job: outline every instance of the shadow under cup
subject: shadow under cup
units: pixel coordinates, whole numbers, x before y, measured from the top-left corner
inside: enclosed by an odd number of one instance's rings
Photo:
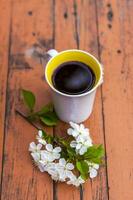
[[[47,64],[45,73],[46,79],[51,88],[57,92],[63,95],[69,96],[73,96],[73,95],[69,95],[61,92],[54,88],[52,81],[52,76],[56,68],[62,64],[66,62],[74,61],[78,61],[84,63],[91,68],[94,73],[96,78],[95,83],[92,89],[84,93],[80,94],[81,95],[85,95],[83,94],[89,93],[96,88],[102,75],[101,73],[100,63],[90,54],[80,50],[66,50],[68,51],[63,51],[52,58],[50,60]],[[76,96],[78,96],[79,95],[74,95]]]

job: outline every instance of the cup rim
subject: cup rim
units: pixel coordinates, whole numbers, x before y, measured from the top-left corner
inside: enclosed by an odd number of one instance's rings
[[[98,60],[91,54],[83,50],[74,49],[70,49],[68,50],[64,50],[58,53],[57,55],[59,55],[65,52],[75,51],[84,53],[90,56],[96,61],[99,66],[100,70],[100,76],[99,80],[95,86],[90,90],[84,93],[75,95],[68,94],[61,92],[52,86],[48,79],[47,75],[47,71],[48,65],[51,61],[52,60],[57,56],[54,56],[51,58],[50,59],[46,65],[45,70],[45,77],[46,81],[52,90],[57,93],[63,96],[68,97],[76,97],[74,98],[79,97],[85,96],[95,91],[102,81],[103,77],[102,78],[103,74],[103,70],[102,66]]]

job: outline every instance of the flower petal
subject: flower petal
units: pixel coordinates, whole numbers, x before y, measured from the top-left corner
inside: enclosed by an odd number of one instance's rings
[[[68,170],[73,170],[74,169],[74,165],[72,163],[68,163],[67,162],[66,167]]]
[[[80,132],[84,131],[85,128],[83,124],[81,124],[79,125],[80,131]]]
[[[42,146],[42,144],[37,144],[37,150],[41,150]]]
[[[72,173],[69,174],[68,175],[68,179],[69,177],[71,181],[75,181],[77,178],[73,173],[74,172],[70,171]]]
[[[31,142],[29,146],[29,151],[33,151],[36,150],[36,146],[35,142]]]
[[[64,182],[67,177],[66,178],[66,174],[62,169],[59,174],[59,180],[62,182]]]
[[[73,181],[69,180],[70,181],[67,181],[68,186],[69,185],[73,184]]]
[[[73,171],[65,170],[67,178],[72,179],[74,175],[72,172]]]
[[[57,176],[53,176],[52,174],[51,178],[55,181],[58,181],[59,179],[59,177]]]
[[[71,140],[70,146],[73,148],[75,148],[77,144],[77,142],[73,140],[72,142]]]
[[[38,162],[44,166],[48,163],[47,162],[46,160],[41,160]]]
[[[39,130],[38,133],[39,137],[42,137],[43,133],[42,135],[42,130]]]
[[[43,139],[38,139],[38,142],[41,144],[46,145],[46,141]]]
[[[99,168],[99,164],[94,164],[93,167],[94,168],[98,170]]]
[[[81,178],[83,177],[79,176],[78,179],[78,180],[80,184],[85,183],[85,180]]]
[[[82,144],[80,143],[79,142],[76,146],[76,149],[79,150],[81,148]]]
[[[44,150],[44,151],[41,152],[41,159],[43,160],[47,160],[48,162],[51,158],[51,153]]]
[[[53,155],[54,159],[59,159],[60,158],[60,154],[58,153],[54,154]]]
[[[41,172],[44,172],[45,171],[45,167],[41,164],[39,163],[38,167]]]
[[[67,165],[66,164],[66,160],[64,158],[60,158],[62,159],[59,159],[59,164],[63,166]]]
[[[40,153],[36,152],[32,153],[31,154],[31,155],[35,162],[39,162],[41,155],[40,157]]]
[[[82,155],[87,151],[87,147],[86,146],[82,146],[80,150],[79,149],[79,154]]]
[[[67,131],[68,136],[69,135],[72,135],[73,131],[72,127],[71,129],[70,127]]]
[[[73,137],[77,137],[79,134],[80,133],[76,130],[74,130],[72,134]]]
[[[53,146],[50,144],[46,144],[46,147],[47,151],[52,152],[53,150]]]
[[[83,143],[84,141],[84,139],[82,135],[79,135],[76,139],[77,143]]]
[[[95,178],[97,175],[97,170],[93,168],[91,168],[90,173],[90,178]]]
[[[89,147],[90,146],[92,146],[92,142],[91,138],[88,138],[85,143],[85,145]]]
[[[53,150],[53,152],[57,153],[61,152],[61,147],[55,147]]]
[[[73,122],[70,122],[70,126],[74,129],[79,130],[79,125]]]

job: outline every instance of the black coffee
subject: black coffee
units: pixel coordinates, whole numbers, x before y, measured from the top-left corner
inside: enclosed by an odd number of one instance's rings
[[[70,61],[62,64],[55,70],[52,77],[52,81],[55,88],[61,92],[72,95],[75,95],[84,93],[92,89],[95,83],[96,78],[94,73],[90,67],[85,64],[81,62],[74,61]]]

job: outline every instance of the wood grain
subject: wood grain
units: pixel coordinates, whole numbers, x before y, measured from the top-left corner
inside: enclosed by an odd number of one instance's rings
[[[56,50],[61,51],[67,49],[77,48],[76,34],[75,19],[75,15],[74,4],[72,0],[68,1],[67,0],[63,1],[57,0],[55,4],[55,49],[58,49]],[[55,198],[56,200],[60,200],[64,199],[65,200],[70,199],[74,199],[79,200],[80,198],[80,190],[74,187],[69,186],[64,183],[58,183],[60,184],[55,184]],[[65,133],[66,135],[66,130],[68,127],[68,125],[64,123],[61,122],[58,127],[55,128],[55,134],[63,136]]]
[[[0,34],[0,72],[0,181],[3,170],[3,166],[2,165],[4,161],[3,152],[4,146],[3,148],[4,138],[4,132],[5,132],[4,128],[5,124],[6,100],[6,90],[7,84],[8,66],[8,62],[10,38],[9,35],[10,31],[10,27],[11,19],[10,21],[11,11],[11,3],[9,0],[6,5],[4,0],[2,0],[0,6],[0,19],[6,19],[4,20],[0,20],[0,25],[1,29]]]
[[[73,200],[133,200],[133,161],[132,157],[133,131],[133,125],[132,121],[133,111],[133,74],[132,61],[133,49],[132,45],[133,41],[133,20],[132,16],[133,4],[133,0],[110,0],[112,1],[104,0],[99,1],[97,0],[66,0],[62,1],[58,0],[30,0],[26,1],[22,0],[10,0],[6,1],[0,0],[0,67],[1,71],[0,76],[0,177],[2,173],[1,190],[1,200],[8,200]],[[79,48],[88,51],[98,58],[104,64],[105,72],[105,81],[102,87],[98,89],[93,112],[90,118],[84,124],[90,128],[90,132],[95,143],[103,143],[106,150],[105,166],[100,169],[99,176],[92,181],[88,180],[82,188],[76,188],[60,183],[53,183],[48,175],[40,173],[32,164],[28,149],[29,143],[34,140],[37,130],[17,114],[15,113],[15,109],[21,103],[20,94],[20,88],[25,88],[33,91],[37,96],[36,110],[42,105],[48,103],[51,99],[50,92],[47,85],[44,82],[44,75],[43,65],[47,64],[41,60],[34,60],[25,57],[25,51],[33,45],[38,47],[44,52],[51,48],[55,48],[59,51],[66,49]],[[51,134],[64,135],[68,126],[67,124],[61,122],[55,129],[43,127]]]
[[[79,48],[88,51],[98,57],[97,25],[96,22],[96,6],[94,1],[83,1],[77,0],[79,1],[68,1],[70,2],[65,1],[61,2],[62,1],[56,1],[55,19],[55,48],[59,50],[67,49],[72,48]],[[86,200],[88,199],[101,200],[108,199],[107,185],[106,168],[100,170],[98,178],[92,182],[88,180],[88,181],[83,188],[83,191],[80,187],[79,191],[75,188],[69,188],[71,187],[64,184],[56,184],[56,199],[82,199]],[[89,127],[93,137],[95,143],[104,143],[103,121],[102,118],[102,105],[101,92],[99,89],[97,96],[95,104],[94,111],[90,119],[85,122],[86,126]],[[55,129],[55,134],[63,135],[63,134],[68,126],[62,123]],[[69,190],[69,193],[66,191]]]
[[[24,120],[19,116],[15,114],[15,108],[20,100],[20,88],[26,88],[33,91],[38,96],[36,108],[37,109],[43,104],[47,104],[50,100],[50,96],[49,91],[43,79],[43,74],[44,72],[42,66],[33,60],[27,59],[24,57],[25,50],[35,43],[40,44],[45,50],[52,47],[53,38],[52,19],[52,1],[47,2],[47,1],[36,0],[26,1],[18,1],[20,2],[14,0],[12,4],[12,16],[10,16],[12,20],[12,27],[10,32],[11,36],[9,68],[8,85],[7,84],[8,98],[6,104],[8,111],[6,115],[5,140],[5,146],[4,151],[5,159],[3,171],[2,194],[2,200],[8,199],[12,200],[16,199],[23,200],[30,199],[34,200],[39,199],[39,200],[43,199],[53,199],[53,184],[50,178],[47,174],[41,174],[32,164],[31,158],[28,152],[28,147],[30,142],[35,140],[35,134],[38,132]],[[45,129],[52,134],[52,129]]]
[[[105,69],[105,81],[103,87],[103,99],[104,111],[106,140],[107,158],[108,173],[109,189],[109,200],[115,200],[117,199],[122,200],[126,199],[131,200],[133,199],[133,192],[132,188],[133,184],[133,161],[132,157],[133,147],[133,125],[132,120],[133,112],[133,97],[132,93],[133,89],[133,66],[132,68],[133,59],[132,55],[133,53],[133,49],[132,45],[133,41],[133,31],[132,33],[133,25],[132,11],[133,7],[133,1],[115,1],[113,0],[109,2],[105,0],[106,1],[97,1],[99,33],[100,44],[101,52],[101,61],[103,62]]]
[[[94,55],[98,60],[99,58],[99,52],[97,24],[97,10],[96,6],[95,1],[82,1],[78,0],[77,3],[77,8],[79,23],[79,48],[87,51]],[[90,117],[85,123],[86,126],[89,127],[91,135],[95,144],[105,144],[104,137],[104,125],[102,109],[102,98],[101,87],[99,87],[96,96],[96,98],[94,106],[93,111]],[[92,180],[88,180],[86,184],[83,187],[83,199],[86,200],[90,199],[97,200],[103,200],[108,199],[108,187],[107,183],[106,164],[106,158],[105,161],[105,167],[100,168],[99,176],[91,181]]]

